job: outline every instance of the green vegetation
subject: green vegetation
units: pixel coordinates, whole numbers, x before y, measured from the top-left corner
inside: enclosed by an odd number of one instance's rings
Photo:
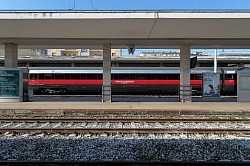
[[[250,138],[250,135],[238,134],[236,134],[236,138],[237,137]]]

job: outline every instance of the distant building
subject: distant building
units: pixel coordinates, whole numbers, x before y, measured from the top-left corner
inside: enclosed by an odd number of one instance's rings
[[[103,50],[94,49],[90,49],[90,56],[102,56],[103,54]],[[120,56],[121,54],[121,50],[119,49],[111,49],[111,53],[112,57],[116,56]]]
[[[179,57],[180,55],[180,53],[178,52],[142,52],[138,55],[141,56],[152,56],[167,57]],[[200,52],[192,52],[191,55],[200,56],[202,56],[202,53]]]
[[[48,49],[47,51],[47,55],[50,56],[101,56],[103,55],[103,51],[98,49]],[[111,52],[112,56],[120,56],[120,51],[121,53],[120,49],[112,49]]]
[[[138,55],[141,56],[164,56],[162,57],[167,56],[171,56],[171,57],[175,56],[179,56],[179,52],[142,52]]]

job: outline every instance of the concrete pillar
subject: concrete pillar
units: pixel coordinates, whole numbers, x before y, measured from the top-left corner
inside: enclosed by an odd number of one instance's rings
[[[75,67],[75,63],[73,61],[71,64],[71,67]]]
[[[191,102],[192,89],[190,85],[190,45],[188,44],[181,44],[180,51],[180,101],[185,102]]]
[[[111,90],[111,45],[109,44],[103,44],[103,78],[102,95],[102,102],[110,102],[112,101]]]
[[[18,67],[18,46],[15,44],[9,43],[4,44],[5,46],[5,67],[14,68]]]

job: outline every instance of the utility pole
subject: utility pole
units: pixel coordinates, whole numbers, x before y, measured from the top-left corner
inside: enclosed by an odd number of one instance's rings
[[[214,52],[214,73],[217,73],[217,49],[215,49]]]

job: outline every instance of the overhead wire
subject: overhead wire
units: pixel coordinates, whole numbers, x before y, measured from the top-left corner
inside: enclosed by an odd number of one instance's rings
[[[173,0],[170,0],[171,11],[172,9],[173,11]]]
[[[154,13],[156,14],[156,17],[153,25],[152,26],[150,31],[147,37],[148,40],[155,26],[157,21],[158,21],[159,15],[159,13],[158,12]]]
[[[73,0],[73,7],[71,9],[69,5],[69,10],[73,10],[75,7],[75,0]]]
[[[94,7],[93,2],[93,0],[91,0],[91,6],[93,10],[98,10],[98,9]]]

